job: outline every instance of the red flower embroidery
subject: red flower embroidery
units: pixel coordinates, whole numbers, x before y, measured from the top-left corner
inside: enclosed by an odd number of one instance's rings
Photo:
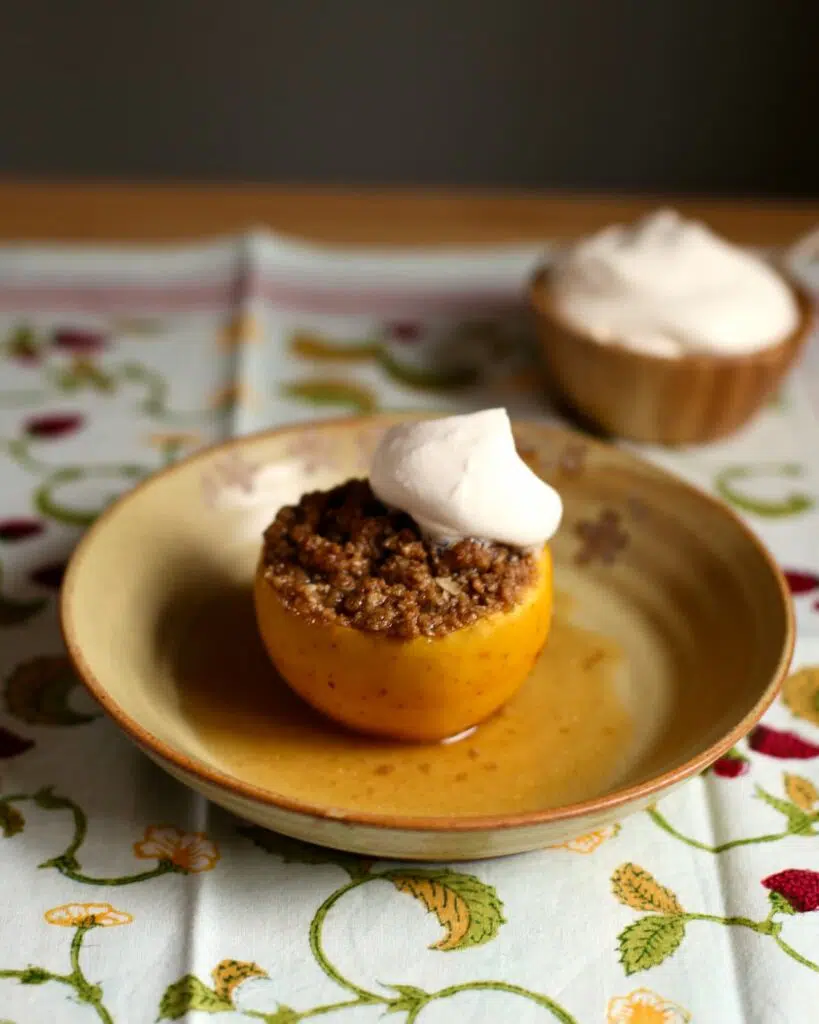
[[[767,726],[761,725],[751,732],[748,739],[749,747],[756,752],[780,759],[809,759],[819,756],[819,746],[802,738],[794,732],[777,730]]]
[[[0,521],[0,541],[8,543],[21,541],[40,534],[44,531],[44,525],[36,519],[20,518],[13,518]]]
[[[729,752],[717,760],[712,766],[713,773],[719,777],[728,778],[735,778],[742,775],[747,774],[750,768],[749,760],[733,747]]]
[[[761,884],[773,892],[778,893],[798,913],[810,912],[819,909],[819,872],[806,869],[786,869],[763,879]]]
[[[20,736],[0,726],[0,758],[6,759],[18,756],[26,752],[34,746],[34,741]]]
[[[41,586],[51,589],[58,589],[61,585],[68,563],[62,562],[48,564],[37,569],[30,573],[30,577],[31,581]]]
[[[56,413],[33,417],[26,422],[25,431],[28,436],[40,439],[52,439],[72,434],[82,426],[84,421],[80,414],[72,413]]]
[[[819,589],[819,576],[813,573],[790,570],[785,570],[784,574],[789,586],[791,593],[796,596],[810,593]]]
[[[97,332],[81,329],[66,328],[57,330],[54,334],[53,341],[54,347],[76,354],[88,354],[98,352],[105,348],[107,343],[105,337]]]

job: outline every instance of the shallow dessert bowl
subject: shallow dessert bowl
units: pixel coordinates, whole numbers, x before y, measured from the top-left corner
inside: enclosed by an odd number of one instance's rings
[[[783,578],[761,543],[726,506],[633,455],[545,423],[515,423],[516,440],[525,459],[564,496],[565,520],[551,545],[555,567],[555,614],[550,639],[529,681],[501,712],[470,735],[450,744],[407,744],[358,736],[330,723],[302,703],[273,671],[255,627],[251,586],[263,530],[280,505],[365,473],[375,444],[394,416],[290,426],[209,448],[145,481],[107,510],[83,538],[69,566],[61,596],[62,629],[75,667],[93,696],[145,753],[178,779],[243,818],[303,840],[376,856],[410,859],[468,860],[551,846],[616,822],[701,772],[746,734],[773,700],[790,663],[794,636],[790,601]]]

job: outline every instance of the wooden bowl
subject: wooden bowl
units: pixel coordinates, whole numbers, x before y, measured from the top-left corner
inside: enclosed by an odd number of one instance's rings
[[[616,342],[601,342],[577,329],[562,317],[551,299],[548,269],[537,272],[530,289],[530,298],[535,311],[545,364],[554,384],[573,409],[612,436],[665,445],[697,444],[712,441],[736,431],[751,419],[776,389],[798,356],[811,331],[814,311],[811,299],[803,289],[789,280],[800,310],[800,323],[794,332],[778,344],[757,352],[739,355],[686,354],[678,359],[637,351]]]
[[[245,819],[307,841],[382,857],[458,860],[507,854],[559,843],[641,809],[717,760],[749,730],[772,700],[789,664],[793,641],[792,608],[782,576],[754,535],[724,505],[628,453],[543,424],[515,424],[521,454],[564,495],[566,519],[551,545],[555,562],[555,610],[550,638],[529,679],[501,712],[458,743],[408,744],[349,733],[304,704],[274,673],[254,622],[252,583],[263,529],[281,504],[365,472],[377,439],[395,416],[290,427],[236,440],[197,454],[141,484],[104,513],[85,536],[71,561],[62,591],[60,617],[71,658],[93,696],[146,753],[175,777]]]

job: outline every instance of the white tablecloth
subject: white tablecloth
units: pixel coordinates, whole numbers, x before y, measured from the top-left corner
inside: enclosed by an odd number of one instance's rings
[[[158,1020],[376,1023],[388,1011],[397,1021],[616,1024],[804,1024],[819,1019],[819,360],[815,344],[778,399],[741,436],[702,450],[646,453],[734,504],[791,573],[800,630],[793,674],[762,727],[729,758],[649,812],[557,848],[509,859],[449,867],[384,864],[302,846],[239,823],[166,777],[131,745],[76,686],[57,631],[55,598],[65,560],[82,529],[109,500],[139,477],[209,440],[278,423],[350,411],[427,407],[457,409],[504,403],[515,416],[547,413],[529,365],[522,285],[540,253],[531,247],[480,252],[350,253],[314,250],[258,233],[192,249],[88,250],[11,248],[0,251],[0,672],[4,694],[0,733],[0,1020],[17,1024],[145,1024]],[[819,259],[802,251],[796,271],[819,289]],[[479,320],[479,342],[458,340],[462,324]],[[440,343],[461,354],[453,366],[436,364]],[[327,360],[326,348],[349,345],[349,361]]]

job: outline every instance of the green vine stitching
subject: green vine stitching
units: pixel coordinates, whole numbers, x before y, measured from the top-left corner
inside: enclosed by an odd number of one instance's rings
[[[378,1005],[387,1013],[404,1012],[406,1024],[414,1024],[426,1005],[468,991],[497,991],[524,998],[548,1011],[561,1024],[576,1024],[575,1018],[549,997],[517,985],[496,981],[466,982],[430,992],[411,985],[385,984],[396,995],[383,995],[363,987],[345,977],[326,954],[323,937],[325,923],[333,908],[350,892],[373,881],[387,882],[419,900],[445,927],[445,936],[432,947],[446,952],[482,944],[494,938],[504,921],[502,906],[493,888],[475,877],[448,869],[392,868],[374,873],[371,863],[355,856],[305,845],[250,825],[239,831],[266,852],[280,856],[285,862],[335,865],[345,870],[349,880],[334,890],[319,906],[310,922],[309,943],[314,959],[325,975],[351,997],[301,1010],[281,1004],[272,1014],[236,1006],[222,976],[230,964],[234,974],[246,977],[266,976],[256,964],[224,961],[212,972],[216,984],[211,988],[194,975],[187,975],[168,987],[160,1003],[159,1020],[177,1020],[195,1008],[212,1013],[233,1011],[266,1024],[293,1024],[352,1007]]]
[[[65,525],[82,528],[90,525],[99,516],[99,511],[73,507],[58,499],[57,494],[64,487],[84,480],[99,479],[123,480],[129,485],[153,472],[152,467],[131,463],[57,467],[44,462],[31,453],[31,442],[19,438],[10,440],[0,440],[0,446],[4,447],[8,455],[23,469],[44,478],[34,491],[33,502],[38,512],[44,517],[55,520]]]
[[[730,466],[719,472],[715,479],[715,489],[724,500],[745,512],[767,518],[781,518],[809,511],[816,505],[813,496],[796,491],[781,499],[766,499],[753,497],[736,485],[743,481],[771,477],[775,478],[792,479],[800,478],[803,474],[803,468],[797,464],[785,463],[755,466]]]
[[[42,810],[69,810],[73,819],[73,838],[63,852],[39,865],[40,869],[53,869],[70,879],[81,884],[113,887],[133,884],[171,873],[188,874],[187,870],[167,860],[159,859],[155,868],[134,874],[107,878],[92,876],[84,873],[77,856],[87,837],[87,816],[77,803],[70,799],[53,793],[53,787],[46,787],[33,794],[13,794],[0,798],[0,830],[7,839],[23,831],[25,821],[17,805],[29,801]]]
[[[754,788],[756,797],[785,817],[787,824],[784,830],[761,835],[734,839],[716,845],[712,845],[688,836],[679,831],[654,806],[649,808],[646,813],[654,823],[669,835],[693,848],[715,854],[720,854],[737,847],[774,842],[792,835],[805,837],[818,835],[817,830],[814,826],[819,822],[819,811],[811,803],[800,806],[791,799],[784,799],[773,795],[758,785]],[[786,790],[796,777],[785,775]]]
[[[778,947],[792,959],[813,971],[819,972],[819,967],[790,946],[781,936],[783,923],[775,919],[779,915],[791,915],[794,911],[781,896],[774,892],[770,894],[770,909],[766,919],[758,921],[742,916],[722,916],[700,913],[686,912],[673,892],[661,884],[647,871],[632,863],[625,863],[614,872],[611,879],[612,890],[619,902],[633,909],[649,913],[624,929],[618,937],[620,960],[627,976],[657,966],[674,953],[685,937],[687,924],[696,921],[713,922],[724,926],[746,928],[758,934],[772,937]]]
[[[98,926],[94,923],[83,923],[75,928],[69,952],[71,971],[65,975],[35,966],[19,969],[0,969],[0,979],[16,979],[23,985],[37,985],[49,982],[55,982],[71,987],[77,1000],[92,1007],[102,1024],[114,1024],[114,1019],[103,1003],[103,992],[101,986],[92,983],[85,977],[80,962],[80,955],[84,939],[90,930]]]
[[[88,356],[75,355],[66,365],[56,365],[48,359],[50,354],[47,343],[31,328],[23,325],[16,328],[8,339],[0,343],[0,357],[11,358],[22,346],[30,357],[46,356],[40,371],[46,387],[36,390],[28,389],[0,392],[0,408],[17,408],[45,401],[52,393],[71,394],[87,389],[106,395],[114,395],[123,384],[143,388],[144,396],[139,405],[140,411],[153,418],[178,425],[195,423],[216,414],[212,411],[173,412],[169,407],[168,388],[165,378],[157,371],[139,362],[130,361],[111,368],[100,366]]]

